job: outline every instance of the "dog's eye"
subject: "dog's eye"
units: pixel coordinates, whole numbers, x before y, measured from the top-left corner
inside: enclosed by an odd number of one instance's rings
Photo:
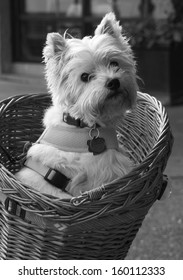
[[[111,61],[110,64],[111,67],[119,67],[119,63],[116,61]]]
[[[86,73],[82,73],[81,76],[81,80],[84,82],[88,82],[90,79],[90,74]]]

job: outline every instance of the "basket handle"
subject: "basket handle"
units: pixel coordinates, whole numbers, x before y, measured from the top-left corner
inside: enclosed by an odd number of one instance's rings
[[[172,184],[170,178],[166,175],[164,173],[163,178],[162,185],[160,191],[160,192],[157,198],[159,200],[164,200],[169,197],[170,197],[170,196],[172,192]]]

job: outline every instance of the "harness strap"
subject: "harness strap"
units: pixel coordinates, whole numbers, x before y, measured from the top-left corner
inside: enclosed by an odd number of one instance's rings
[[[59,231],[65,228],[66,226],[67,225],[62,222],[57,222],[53,219],[40,215],[35,212],[27,210],[28,209],[25,210],[23,206],[19,202],[3,193],[3,192],[0,188],[0,205],[3,205],[4,209],[8,212],[8,214],[18,217],[23,220],[32,224],[34,224],[43,229],[47,229],[49,228],[53,230],[54,227],[54,229]]]
[[[68,152],[74,152],[83,153],[92,152],[90,145],[90,141],[94,140],[94,141],[97,146],[102,144],[94,139],[103,139],[106,147],[106,149],[114,149],[118,150],[119,146],[117,138],[115,129],[111,128],[82,128],[67,126],[54,126],[46,128],[36,143],[39,143],[53,146],[60,150]]]
[[[70,180],[70,179],[60,172],[56,170],[45,166],[40,162],[32,159],[33,158],[29,158],[25,161],[24,165],[29,168],[40,174],[46,181],[58,188],[64,191]]]

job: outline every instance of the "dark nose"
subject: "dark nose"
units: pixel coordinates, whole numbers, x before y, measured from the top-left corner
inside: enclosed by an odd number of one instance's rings
[[[107,84],[107,88],[111,90],[116,90],[120,87],[120,83],[118,79],[114,79],[110,80]]]

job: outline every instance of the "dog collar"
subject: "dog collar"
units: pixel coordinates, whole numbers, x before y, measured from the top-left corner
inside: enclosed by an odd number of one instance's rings
[[[63,113],[63,122],[68,123],[66,124],[82,128],[87,127],[89,126],[82,120],[78,118],[79,119],[76,119],[72,117],[71,117],[69,113]],[[100,127],[100,126],[97,122],[95,125],[96,127]]]
[[[71,117],[69,113],[63,113],[63,121],[69,125],[71,125],[82,128],[87,127],[89,126],[85,123],[85,122],[80,119],[76,119],[72,117]]]
[[[58,126],[52,126],[46,129],[45,130],[40,137],[37,142],[38,143],[50,145],[59,149],[60,150],[68,152],[72,152],[85,153],[90,152],[94,154],[92,155],[97,155],[102,153],[108,149],[114,149],[118,150],[119,146],[115,129],[110,127],[90,128],[87,127],[83,128],[74,127],[70,126],[60,125]]]

